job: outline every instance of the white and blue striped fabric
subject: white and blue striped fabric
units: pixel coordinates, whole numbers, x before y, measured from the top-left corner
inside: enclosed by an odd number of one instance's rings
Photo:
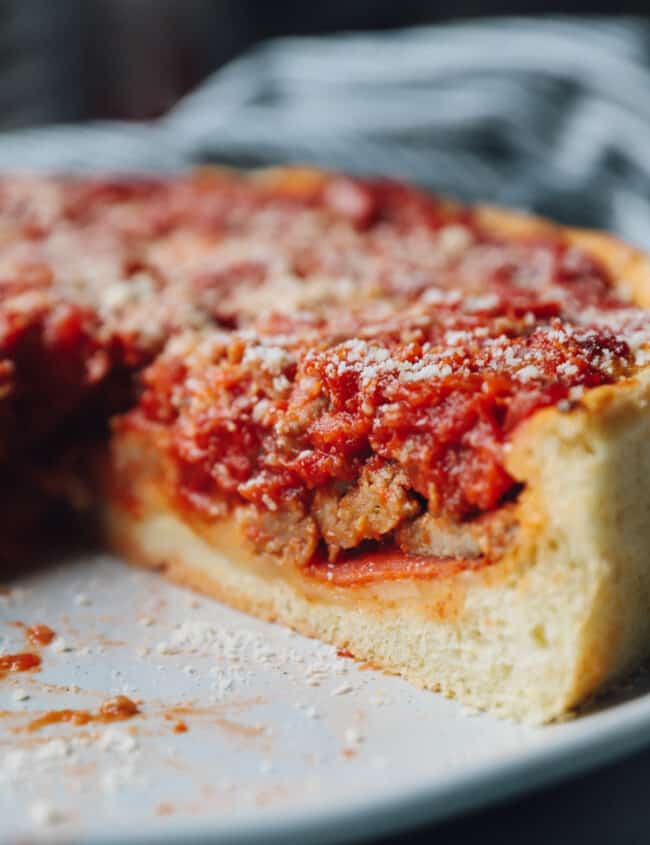
[[[67,170],[170,170],[209,160],[246,166],[294,160],[401,177],[468,200],[487,200],[536,210],[570,223],[606,227],[639,244],[650,248],[650,22],[637,19],[508,18],[433,26],[395,32],[281,39],[258,46],[216,73],[163,118],[148,124],[107,123],[13,132],[0,137],[0,168],[53,168]]]

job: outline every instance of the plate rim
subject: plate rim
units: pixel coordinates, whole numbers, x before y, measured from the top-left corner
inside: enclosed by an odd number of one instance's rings
[[[330,808],[308,807],[302,816],[294,811],[271,811],[267,817],[249,822],[240,816],[216,828],[213,821],[186,826],[181,819],[140,834],[125,827],[114,828],[110,836],[80,837],[90,845],[113,845],[128,841],[130,845],[175,845],[180,834],[187,845],[303,845],[306,840],[312,845],[343,842],[360,842],[372,837],[390,835],[414,829],[421,825],[448,821],[466,811],[472,812],[586,772],[650,747],[650,692],[597,713],[578,717],[576,723],[590,721],[588,729],[557,738],[550,747],[541,746],[516,751],[511,758],[498,763],[492,759],[451,775],[446,783],[428,782],[417,788],[408,785],[371,796],[355,797],[335,814]]]

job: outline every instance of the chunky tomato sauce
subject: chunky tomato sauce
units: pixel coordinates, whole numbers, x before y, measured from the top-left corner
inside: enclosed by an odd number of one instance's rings
[[[494,508],[518,490],[504,463],[504,446],[518,425],[542,407],[575,403],[585,389],[612,382],[635,369],[639,342],[647,343],[644,313],[618,300],[605,269],[559,240],[498,242],[482,236],[470,218],[452,224],[463,249],[449,260],[440,258],[440,234],[429,233],[429,254],[420,243],[421,266],[428,254],[429,282],[407,296],[371,299],[359,306],[260,318],[242,330],[173,347],[144,376],[145,390],[133,421],[146,418],[165,429],[179,472],[179,491],[192,506],[210,508],[215,496],[233,497],[273,510],[293,500],[308,502],[314,490],[328,484],[353,482],[372,455],[400,464],[416,492],[427,500],[429,510],[464,519]],[[394,288],[399,263],[385,256],[372,266]],[[410,233],[405,217],[398,225],[403,239]],[[365,236],[369,238],[374,224],[364,216]],[[414,228],[423,238],[421,219]]]
[[[542,407],[571,407],[586,389],[615,381],[643,363],[650,340],[645,314],[620,300],[604,267],[550,229],[540,236],[497,238],[472,211],[387,180],[360,180],[297,169],[279,179],[248,179],[218,171],[171,179],[0,179],[0,423],[0,450],[6,455],[40,448],[75,420],[90,428],[118,411],[137,406],[121,424],[150,427],[178,466],[178,494],[187,505],[214,514],[215,504],[250,503],[273,514],[298,503],[307,513],[319,488],[348,490],[371,460],[398,466],[408,480],[410,506],[467,521],[517,495],[518,486],[505,467],[505,447],[515,428]],[[140,382],[136,376],[153,361]]]
[[[358,231],[384,220],[401,229],[418,222],[435,228],[442,218],[441,203],[402,186],[384,182],[366,186],[342,179],[326,179],[311,171],[296,171],[281,183],[256,182],[223,173],[207,172],[176,179],[84,179],[6,178],[0,181],[0,225],[4,234],[0,256],[0,442],[5,454],[36,445],[76,414],[89,413],[104,416],[127,407],[134,400],[130,374],[150,362],[169,336],[182,329],[213,325],[232,327],[247,319],[238,304],[228,302],[235,287],[258,288],[267,277],[275,240],[285,229],[300,226],[301,215],[313,215],[315,227],[332,229],[339,221]],[[285,257],[295,275],[310,273],[309,264],[322,262],[322,256],[311,254],[312,243],[295,236]]]

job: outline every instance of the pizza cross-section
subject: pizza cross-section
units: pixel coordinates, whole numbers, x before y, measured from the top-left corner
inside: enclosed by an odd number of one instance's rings
[[[650,650],[650,321],[650,267],[641,255],[607,236],[568,230],[513,213],[460,207],[393,183],[354,180],[303,169],[242,176],[220,171],[151,182],[9,181],[0,192],[0,220],[7,234],[0,261],[4,273],[1,443],[9,473],[17,457],[30,463],[30,476],[69,493],[71,476],[51,467],[73,444],[81,423],[93,420],[97,476],[81,473],[108,542],[128,558],[241,608],[326,640],[375,665],[499,714],[538,722],[556,717],[641,660]]]

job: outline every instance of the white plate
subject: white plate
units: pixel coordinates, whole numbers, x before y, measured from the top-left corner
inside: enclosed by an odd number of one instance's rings
[[[0,839],[4,841],[60,838],[94,844],[111,842],[274,843],[331,842],[399,830],[426,820],[440,819],[584,769],[650,743],[650,701],[642,677],[606,705],[579,719],[544,728],[528,728],[465,713],[459,705],[358,665],[325,646],[255,620],[171,586],[155,576],[129,569],[106,555],[67,561],[13,583],[10,595],[0,596],[0,653],[25,650],[23,630],[10,623],[49,624],[60,638],[42,650],[42,671],[9,675],[0,685],[0,739]],[[28,721],[52,709],[71,708],[96,712],[107,697],[122,693],[140,702],[141,714],[126,723],[82,725],[55,724],[30,733]],[[174,733],[177,720],[186,723],[187,733]]]

